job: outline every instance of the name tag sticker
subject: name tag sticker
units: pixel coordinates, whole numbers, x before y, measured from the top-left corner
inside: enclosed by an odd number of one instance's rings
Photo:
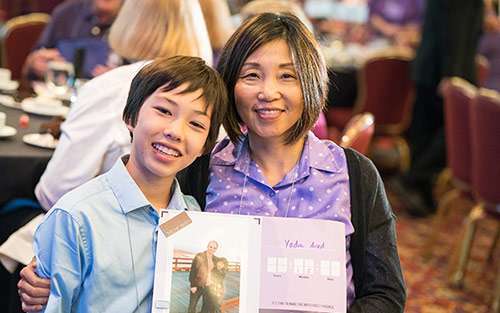
[[[174,234],[187,226],[193,222],[186,212],[182,212],[160,225],[160,228],[166,237],[172,236]]]

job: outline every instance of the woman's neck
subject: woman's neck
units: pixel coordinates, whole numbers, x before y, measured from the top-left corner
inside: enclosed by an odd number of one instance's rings
[[[298,162],[302,153],[305,141],[304,137],[295,142],[290,144],[285,144],[282,138],[266,138],[264,139],[249,135],[249,144],[251,157],[257,164],[262,171],[262,173],[266,181],[270,186],[274,186],[280,182],[293,168]]]

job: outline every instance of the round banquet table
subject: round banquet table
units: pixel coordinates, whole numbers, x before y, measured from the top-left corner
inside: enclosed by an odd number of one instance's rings
[[[17,135],[6,138],[0,138],[0,208],[8,201],[15,198],[24,198],[35,199],[34,193],[34,189],[48,162],[54,150],[46,149],[25,144],[22,139],[25,134],[34,133],[39,132],[40,124],[50,121],[51,117],[47,117],[29,114],[30,120],[28,128],[19,128],[19,117],[24,113],[22,110],[8,107],[0,104],[0,111],[5,112],[7,116],[7,120],[6,125],[17,128]]]

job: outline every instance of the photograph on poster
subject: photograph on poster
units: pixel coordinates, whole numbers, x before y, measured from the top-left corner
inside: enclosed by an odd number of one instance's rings
[[[190,215],[190,221],[182,223],[181,229],[177,229],[167,238],[159,235],[159,241],[165,240],[164,244],[159,243],[157,253],[157,264],[155,282],[155,298],[156,309],[164,309],[156,312],[183,313],[211,313],[220,312],[235,313],[240,312],[240,292],[248,282],[245,274],[241,275],[241,268],[248,268],[248,261],[250,234],[252,228],[250,224],[259,225],[254,219],[237,219],[229,224],[222,215],[207,214],[202,216],[196,215]],[[158,261],[163,258],[163,262]]]
[[[152,313],[261,313],[300,312],[337,313],[346,311],[345,231],[342,223],[334,221],[292,218],[259,217],[212,213],[171,211],[162,217],[158,238]]]

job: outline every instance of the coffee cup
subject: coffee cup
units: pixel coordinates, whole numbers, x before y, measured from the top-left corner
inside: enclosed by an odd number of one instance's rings
[[[8,69],[4,68],[0,68],[0,82],[10,82],[11,80],[11,71]]]
[[[0,112],[0,129],[4,128],[6,125],[6,114],[4,112]]]
[[[34,99],[37,106],[52,107],[54,107],[62,105],[62,103],[60,100],[52,98],[53,97],[43,96],[39,96]]]

